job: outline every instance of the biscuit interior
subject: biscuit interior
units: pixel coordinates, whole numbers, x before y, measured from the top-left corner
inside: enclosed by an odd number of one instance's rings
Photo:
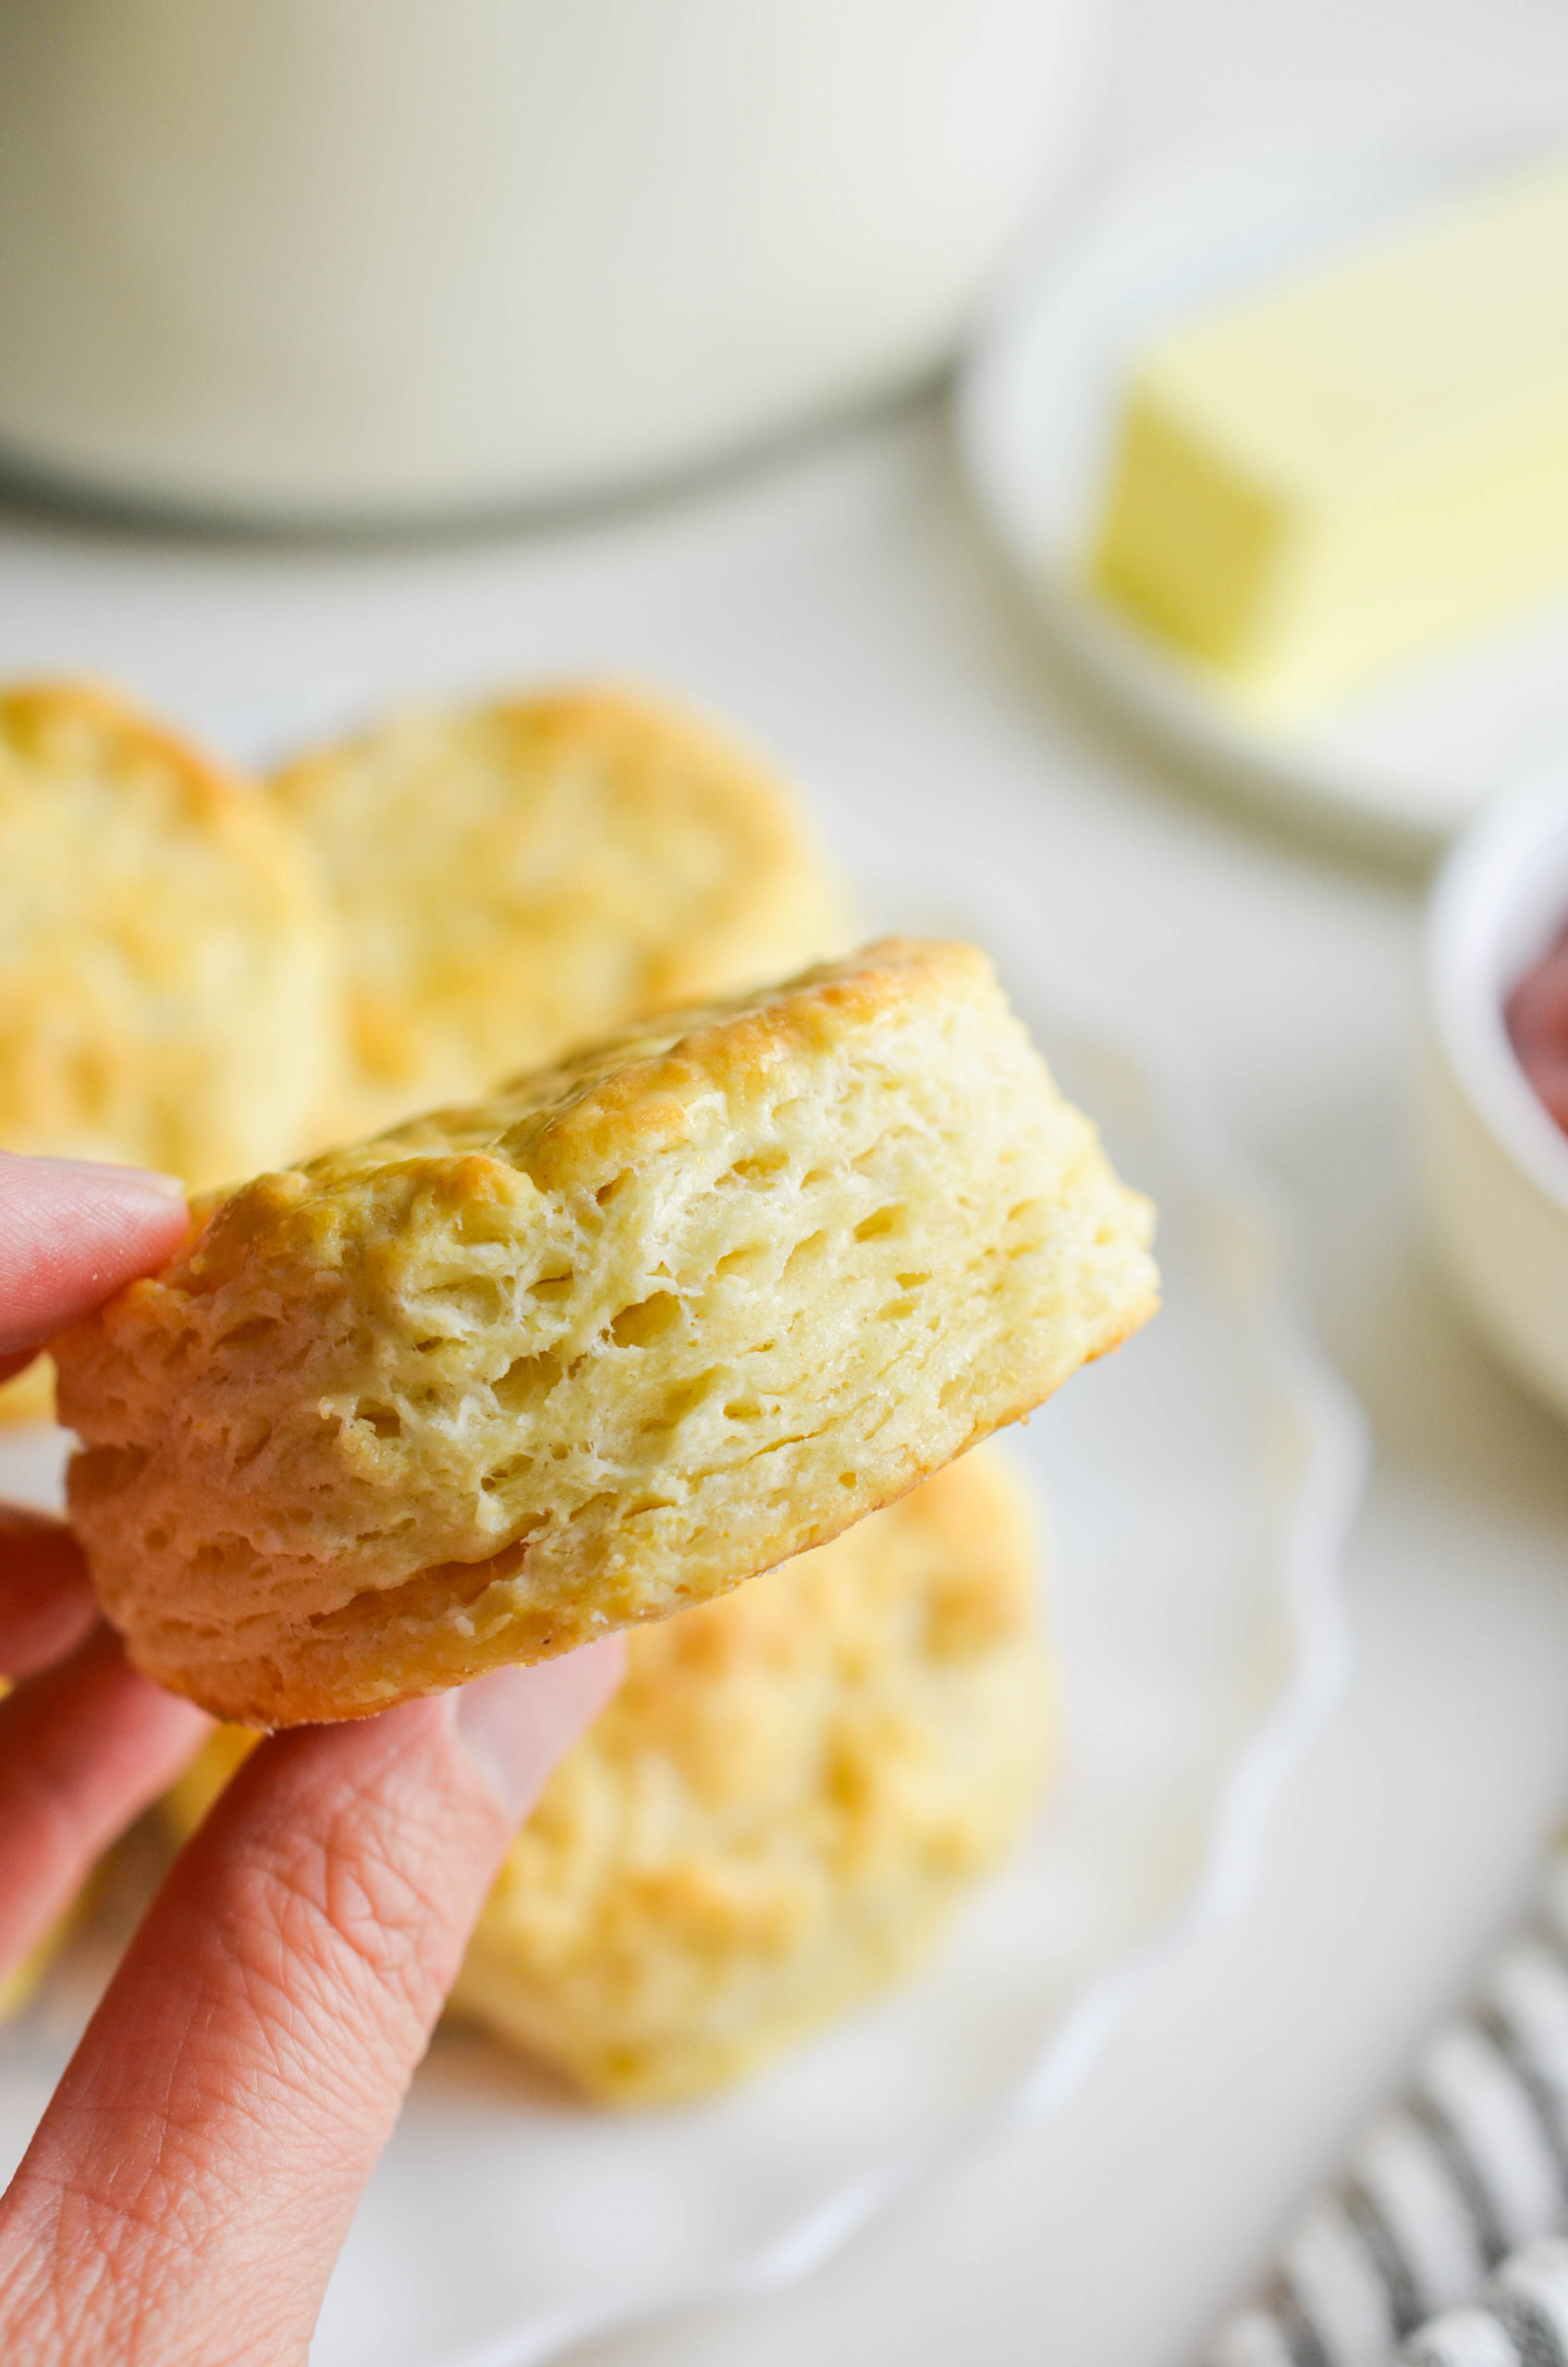
[[[753,1000],[660,1023],[471,1109],[448,1110],[229,1196],[161,1278],[133,1284],[56,1344],[66,1415],[85,1443],[70,1472],[70,1507],[103,1602],[144,1670],[222,1716],[261,1726],[356,1714],[681,1609],[826,1540],[1029,1407],[1145,1319],[1157,1301],[1147,1204],[1117,1182],[1088,1121],[1060,1098],[983,957],[966,946],[892,939]]]
[[[356,738],[298,760],[276,778],[276,793],[317,847],[344,925],[354,1077],[345,1130],[387,1125],[438,1100],[476,1097],[505,1073],[545,1063],[654,1010],[752,987],[852,944],[847,902],[789,789],[750,751],[702,718],[622,689],[592,687],[393,717]]]

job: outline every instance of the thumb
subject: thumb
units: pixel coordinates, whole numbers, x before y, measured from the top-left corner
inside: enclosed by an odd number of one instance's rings
[[[555,1761],[619,1681],[621,1652],[612,1642],[529,1669],[503,1671],[447,1698],[414,1701],[354,1725],[297,1730],[267,1740],[248,1760],[178,1860],[67,2070],[0,2211],[0,2357],[87,2360],[104,2367],[156,2359],[162,2367],[276,2367],[304,2360],[329,2273],[512,1833]]]
[[[178,1180],[149,1171],[93,1162],[24,1157],[0,1151],[0,1357],[34,1350],[54,1334],[90,1311],[126,1282],[155,1269],[177,1249],[190,1226],[183,1191]]]

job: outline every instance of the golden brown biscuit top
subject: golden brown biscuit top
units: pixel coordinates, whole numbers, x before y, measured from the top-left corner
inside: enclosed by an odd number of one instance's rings
[[[623,689],[594,686],[394,717],[357,738],[298,761],[277,777],[276,792],[317,844],[347,928],[352,1028],[365,1112],[389,1119],[418,1099],[480,1093],[508,1068],[542,1063],[645,1011],[742,988],[841,949],[851,940],[845,902],[787,787],[751,752],[703,719]]]
[[[168,731],[106,686],[92,683],[43,681],[0,690],[0,820],[8,834],[32,834],[39,865],[25,880],[29,893],[20,926],[40,933],[53,917],[48,890],[62,889],[71,901],[95,895],[106,908],[98,915],[137,934],[153,954],[159,944],[151,916],[134,907],[135,888],[159,877],[172,858],[221,869],[226,858],[242,860],[247,869],[224,884],[231,896],[248,888],[261,914],[280,897],[292,898],[306,866],[298,843],[255,789]]]
[[[729,1130],[743,1103],[777,1104],[793,1074],[810,1090],[815,1064],[913,1001],[997,1000],[992,964],[972,946],[948,941],[888,938],[844,963],[822,965],[786,986],[704,1013],[683,1012],[677,1026],[656,1018],[552,1070],[527,1074],[477,1104],[434,1111],[360,1144],[322,1154],[300,1168],[262,1176],[227,1196],[196,1205],[200,1228],[184,1252],[147,1291],[175,1288],[200,1294],[227,1283],[260,1256],[305,1253],[325,1270],[341,1264],[367,1239],[403,1237],[423,1209],[445,1230],[466,1216],[480,1229],[486,1210],[527,1214],[546,1192],[587,1196],[623,1178],[631,1163],[673,1148],[700,1147],[704,1134]]]
[[[296,1147],[325,1082],[335,1040],[327,918],[304,844],[261,794],[98,685],[43,682],[0,692],[0,1140],[15,1149],[148,1161],[202,1184],[276,1159]]]

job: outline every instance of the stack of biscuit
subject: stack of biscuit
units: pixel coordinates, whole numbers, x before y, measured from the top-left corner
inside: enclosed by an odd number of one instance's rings
[[[454,2003],[603,2102],[665,2103],[724,2083],[907,1969],[1028,1819],[1051,1755],[1049,1693],[1029,1527],[1019,1489],[985,1439],[1137,1327],[1156,1303],[1146,1207],[1115,1181],[1087,1122],[1060,1098],[979,955],[893,939],[836,963],[853,936],[846,901],[787,788],[713,726],[620,691],[581,690],[397,717],[246,788],[102,693],[54,687],[0,697],[0,832],[48,854],[14,881],[12,1023],[0,1041],[0,1144],[171,1167],[198,1190],[196,1231],[174,1264],[56,1343],[64,1417],[81,1437],[70,1497],[101,1599],[141,1667],[229,1721],[168,1804],[188,1831],[263,1728],[349,1715],[630,1628],[628,1685],[554,1775],[482,1916]]]

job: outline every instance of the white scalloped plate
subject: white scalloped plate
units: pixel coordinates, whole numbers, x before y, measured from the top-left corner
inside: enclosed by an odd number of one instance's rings
[[[700,2107],[622,2119],[584,2111],[476,2035],[441,2033],[351,2234],[312,2354],[317,2367],[529,2367],[592,2333],[673,2307],[775,2287],[804,2274],[889,2199],[1007,2127],[1050,2113],[1077,2081],[1132,1994],[1241,1897],[1257,1864],[1270,1799],[1335,1694],[1344,1661],[1336,1562],[1364,1467],[1360,1417],[1313,1346],[1285,1287],[1277,1220],[1218,1129],[1193,1065],[1158,1032],[1053,975],[1010,882],[944,876],[866,849],[860,872],[877,918],[986,942],[1066,1089],[1098,1115],[1121,1168],[1159,1201],[1165,1310],[1139,1340],[1075,1380],[1011,1444],[1049,1515],[1054,1614],[1065,1684],[1066,1778],[1021,1857],[976,1899],[937,1961],[904,1993],[862,2012],[743,2091]],[[80,1982],[69,1980],[0,2042],[0,2169],[19,2152],[81,2013]],[[0,1485],[46,1480],[57,1459],[52,1435],[0,1445]]]
[[[1088,686],[1171,752],[1253,796],[1384,851],[1427,857],[1495,791],[1560,744],[1568,727],[1568,596],[1559,596],[1305,717],[1279,722],[1250,713],[1213,670],[1187,658],[1094,592],[1087,567],[1121,390],[1135,353],[1168,324],[1320,261],[1466,190],[1561,150],[1563,125],[1522,119],[1434,140],[1357,146],[1258,143],[1136,184],[1070,242],[1026,268],[974,343],[961,390],[958,431],[969,478],[992,530],[1029,593],[1044,632]]]

